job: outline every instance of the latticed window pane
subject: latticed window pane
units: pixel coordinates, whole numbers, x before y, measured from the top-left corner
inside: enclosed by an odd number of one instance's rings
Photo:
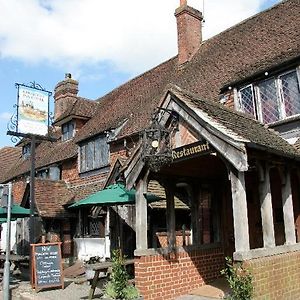
[[[278,95],[276,87],[275,80],[273,79],[269,79],[258,84],[261,105],[262,119],[263,123],[271,123],[276,121],[280,118],[278,102]]]
[[[100,221],[97,219],[90,219],[89,222],[89,234],[92,236],[99,236],[100,232]]]
[[[255,112],[254,97],[253,93],[252,86],[248,86],[240,90],[239,94],[240,96],[240,104],[242,111],[253,116],[255,116]]]
[[[283,97],[286,116],[290,116],[295,115],[300,113],[300,97],[299,84],[296,71],[283,75],[280,77],[282,85],[282,97]]]

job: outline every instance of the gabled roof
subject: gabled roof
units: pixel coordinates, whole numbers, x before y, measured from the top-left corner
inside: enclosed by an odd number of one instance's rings
[[[22,154],[22,148],[18,147],[5,147],[0,149],[0,165],[1,169],[0,176],[0,183],[5,183],[10,176],[9,172],[11,169],[16,163],[20,158]]]
[[[188,108],[198,116],[204,120],[210,125],[229,137],[233,138],[234,140],[243,142],[247,146],[256,148],[287,157],[300,160],[300,152],[286,141],[280,137],[278,133],[257,121],[242,113],[237,112],[227,108],[213,101],[201,99],[199,95],[191,93],[176,86],[173,85],[168,88],[170,93],[182,102],[186,104]]]
[[[150,208],[155,209],[166,209],[167,204],[166,203],[166,193],[164,188],[158,181],[154,180],[150,180],[148,186],[147,192],[155,195],[156,196],[160,197],[162,200],[149,203]],[[179,196],[175,195],[174,197],[174,201],[175,209],[179,209],[190,210],[189,206],[184,203],[184,199],[181,199]]]
[[[216,102],[209,100],[204,100],[198,95],[182,89],[174,85],[169,85],[168,89],[162,99],[160,107],[169,111],[173,110],[177,112],[180,120],[184,120],[187,125],[193,128],[194,132],[199,135],[199,140],[205,139],[214,150],[239,171],[247,171],[248,167],[247,148],[252,148],[277,155],[300,161],[300,153],[296,148],[280,137],[278,133],[264,125],[242,113],[234,111]],[[145,164],[142,158],[143,156],[142,148],[138,148],[133,154],[123,171],[126,179],[127,188],[131,188],[142,170]],[[161,125],[165,125],[167,121],[162,113],[160,120]]]
[[[56,119],[54,123],[55,125],[59,125],[64,123],[67,121],[73,119],[71,118],[89,119],[93,116],[96,111],[99,104],[98,102],[90,100],[80,97],[77,96],[75,102],[70,105],[59,118]]]
[[[148,126],[151,115],[159,102],[160,96],[167,84],[172,83],[199,95],[203,99],[218,101],[220,90],[229,83],[251,76],[255,73],[268,70],[276,65],[286,63],[300,56],[300,26],[299,21],[300,9],[299,0],[288,0],[252,17],[237,25],[203,42],[193,59],[181,69],[177,67],[177,56],[122,85],[98,100],[100,105],[95,115],[83,128],[78,136],[78,142],[111,128],[115,127],[118,122],[128,119],[128,121],[120,133],[119,138],[139,132]]]

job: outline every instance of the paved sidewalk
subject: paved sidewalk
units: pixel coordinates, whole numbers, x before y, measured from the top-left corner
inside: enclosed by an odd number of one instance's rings
[[[65,281],[65,288],[63,289],[58,288],[54,289],[43,290],[36,293],[31,287],[30,283],[27,281],[21,281],[13,284],[11,286],[12,299],[15,300],[61,300],[59,299],[66,300],[74,300],[87,299],[90,288],[90,286],[87,281],[81,284],[76,284],[71,281]],[[98,288],[96,288],[94,299],[100,299],[102,295],[102,291]],[[3,291],[0,291],[0,299],[3,299]]]

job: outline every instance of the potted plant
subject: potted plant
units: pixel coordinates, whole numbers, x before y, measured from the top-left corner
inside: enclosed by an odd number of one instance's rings
[[[143,299],[139,294],[139,293],[135,286],[129,283],[129,276],[126,270],[124,263],[124,257],[121,252],[121,250],[114,250],[112,254],[112,272],[110,276],[110,280],[109,280],[104,289],[104,299],[133,300],[139,299]]]

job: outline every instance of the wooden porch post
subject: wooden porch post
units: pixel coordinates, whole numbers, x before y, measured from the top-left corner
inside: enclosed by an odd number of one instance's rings
[[[175,218],[175,213],[174,192],[174,185],[170,183],[168,183],[165,188],[166,192],[166,207],[167,227],[168,247],[169,249],[173,249],[176,247],[176,243]]]
[[[286,170],[282,172],[282,193],[283,215],[284,219],[285,235],[285,239],[287,245],[296,244],[295,224],[294,221],[293,201],[292,198],[291,181],[290,174],[289,170]]]
[[[136,248],[139,249],[146,249],[148,248],[147,227],[147,201],[144,195],[147,191],[147,176],[142,177],[144,178],[139,179],[136,189]]]
[[[234,222],[235,249],[236,252],[241,252],[250,250],[249,239],[248,216],[247,211],[246,191],[245,186],[244,172],[242,172],[235,170],[230,170],[230,175],[232,195],[233,216]]]
[[[275,239],[274,226],[273,217],[272,200],[270,184],[270,176],[269,174],[270,168],[267,164],[264,168],[259,163],[258,167],[259,171],[259,192],[261,216],[262,221],[263,239],[263,243],[265,248],[275,247]]]

